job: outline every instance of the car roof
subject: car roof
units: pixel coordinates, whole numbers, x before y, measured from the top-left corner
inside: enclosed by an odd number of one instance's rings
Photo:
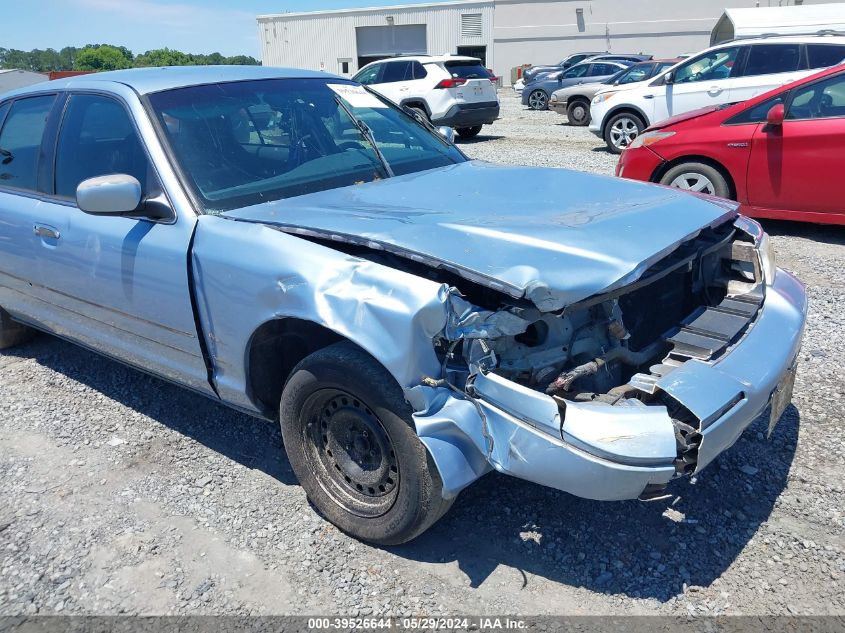
[[[422,63],[436,63],[453,61],[470,62],[482,62],[479,58],[470,56],[452,55],[400,55],[381,59],[369,63],[362,67],[362,69],[374,64],[392,61],[418,61]]]
[[[717,44],[708,48],[693,54],[692,57],[707,50],[720,48],[726,46],[742,45],[764,43],[770,44],[777,43],[804,43],[823,44],[827,43],[838,44],[845,44],[845,36],[823,33],[802,35],[785,35],[781,36],[777,35],[757,37],[739,38]]]
[[[91,82],[115,83],[127,85],[140,94],[145,94],[177,88],[214,83],[248,80],[290,78],[343,78],[329,73],[299,69],[257,66],[177,66],[140,68],[101,72],[44,82],[9,92],[5,96],[9,96],[53,90],[70,90],[84,85],[90,88]]]

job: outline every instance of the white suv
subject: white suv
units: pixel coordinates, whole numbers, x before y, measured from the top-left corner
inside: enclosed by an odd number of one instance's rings
[[[496,86],[496,79],[477,58],[458,56],[406,56],[373,62],[364,66],[352,79],[368,86],[399,105],[413,108],[435,125],[453,127],[462,138],[472,138],[480,132],[483,124],[490,124],[498,117],[500,107]]]
[[[743,101],[774,88],[808,75],[818,69],[838,64],[845,58],[845,37],[825,35],[757,38],[731,41],[707,49],[659,75],[650,82],[635,85],[629,90],[599,91],[592,100],[590,131],[603,138],[612,153],[621,153],[645,127],[669,117],[703,107]]]

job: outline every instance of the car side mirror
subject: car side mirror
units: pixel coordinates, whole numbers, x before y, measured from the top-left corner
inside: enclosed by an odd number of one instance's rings
[[[77,206],[86,213],[97,215],[122,215],[137,210],[141,202],[142,196],[142,189],[138,180],[132,176],[124,174],[111,174],[87,179],[83,181],[78,185],[76,193]]]
[[[673,84],[675,79],[674,74],[675,73],[670,72],[665,75],[664,76],[664,84],[668,85]]]
[[[770,108],[767,114],[767,124],[771,126],[778,127],[782,126],[785,118],[785,109],[783,104],[776,104]]]
[[[442,126],[437,128],[437,130],[448,142],[453,143],[454,141],[455,132],[453,128],[446,126]]]

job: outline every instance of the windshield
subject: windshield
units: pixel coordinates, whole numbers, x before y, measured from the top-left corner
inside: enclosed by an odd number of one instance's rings
[[[614,83],[621,85],[638,82],[648,79],[651,75],[654,68],[653,64],[638,64],[624,70],[607,81],[610,83]]]
[[[458,163],[466,160],[458,149],[385,100],[346,80],[321,79],[275,79],[194,86],[152,94],[148,99],[187,181],[208,211],[223,211],[268,201],[389,178],[387,164],[396,176]],[[352,115],[369,128],[382,156],[338,101],[340,97]]]

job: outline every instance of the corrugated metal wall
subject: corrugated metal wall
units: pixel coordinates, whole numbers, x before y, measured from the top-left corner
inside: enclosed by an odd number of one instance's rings
[[[351,60],[351,72],[357,71],[357,59],[355,26],[388,26],[390,17],[394,25],[426,24],[428,54],[456,53],[457,46],[487,46],[487,66],[493,65],[494,0],[473,0],[473,1],[402,7],[389,7],[376,10],[361,10],[258,16],[258,34],[262,50],[263,65],[296,67],[340,73],[339,60]],[[461,37],[461,15],[482,13],[482,37]]]

